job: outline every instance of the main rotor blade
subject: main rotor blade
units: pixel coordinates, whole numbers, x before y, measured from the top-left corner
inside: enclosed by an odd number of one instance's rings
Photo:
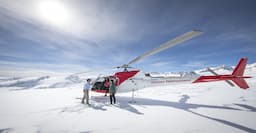
[[[194,30],[190,31],[171,40],[163,44],[159,47],[155,48],[152,50],[145,53],[144,54],[137,57],[131,61],[127,64],[124,64],[127,66],[136,62],[140,60],[144,59],[144,58],[157,53],[164,50],[174,46],[180,43],[184,42],[202,34],[202,32],[198,30]]]

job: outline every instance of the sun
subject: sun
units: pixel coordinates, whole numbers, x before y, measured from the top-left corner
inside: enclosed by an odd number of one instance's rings
[[[68,24],[70,20],[69,13],[67,9],[64,4],[59,1],[53,0],[43,0],[45,1],[41,1],[38,5],[38,9],[39,13],[41,19],[48,23],[52,24],[53,25],[59,25],[59,26]]]

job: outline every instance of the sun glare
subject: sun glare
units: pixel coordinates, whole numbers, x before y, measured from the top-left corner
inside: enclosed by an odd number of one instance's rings
[[[68,24],[69,19],[69,15],[68,11],[63,3],[62,3],[58,1],[51,0],[47,1],[41,1],[39,4],[39,10],[40,18],[49,23],[55,25],[59,25],[59,26]]]

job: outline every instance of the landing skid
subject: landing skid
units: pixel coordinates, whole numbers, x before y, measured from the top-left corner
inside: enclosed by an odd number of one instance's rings
[[[133,89],[132,92],[132,100],[128,102],[131,103],[136,103],[135,98],[135,94],[134,96],[135,89]]]

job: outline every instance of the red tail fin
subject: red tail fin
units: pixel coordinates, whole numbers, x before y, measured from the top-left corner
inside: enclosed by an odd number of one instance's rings
[[[245,89],[249,88],[248,84],[246,82],[242,76],[243,76],[245,68],[246,68],[247,60],[249,59],[245,58],[241,58],[239,62],[234,70],[232,74],[234,76],[238,76],[238,78],[231,79],[233,82],[241,88]]]
[[[241,58],[239,62],[233,72],[232,75],[237,76],[243,76],[244,72],[247,62],[248,59],[246,58]]]

